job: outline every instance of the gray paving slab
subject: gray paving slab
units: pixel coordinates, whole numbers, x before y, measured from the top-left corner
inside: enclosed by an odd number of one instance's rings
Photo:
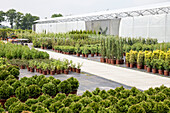
[[[37,50],[41,51],[45,51],[49,53],[50,57],[50,58],[59,59],[57,58],[63,59],[61,58],[66,58],[70,60],[73,60],[73,62],[78,63],[78,62],[83,63],[82,70],[82,71],[90,73],[109,80],[115,81],[119,83],[124,84],[128,86],[131,86],[139,88],[137,89],[145,90],[151,87],[158,87],[164,84],[165,86],[170,87],[170,78],[166,77],[159,76],[152,74],[144,72],[131,69],[119,67],[118,66],[110,65],[98,62],[80,58],[68,55],[66,55],[47,50],[37,49]]]

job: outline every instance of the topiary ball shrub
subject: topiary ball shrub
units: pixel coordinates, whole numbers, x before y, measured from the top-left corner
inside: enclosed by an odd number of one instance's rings
[[[40,95],[38,98],[38,101],[41,102],[42,102],[47,99],[52,98],[48,95],[46,94],[42,94],[44,95]]]
[[[100,107],[100,104],[97,102],[92,102],[86,107],[91,107],[95,112],[96,113],[97,113]]]
[[[70,110],[71,108],[74,113],[79,113],[83,108],[83,107],[82,103],[78,102],[73,102],[70,106]]]
[[[62,93],[69,94],[71,91],[72,90],[70,82],[69,82],[66,80],[65,80],[61,82],[60,83],[58,86],[58,90]]]
[[[36,98],[40,96],[41,92],[41,88],[39,86],[35,85],[31,85],[28,87],[29,95],[31,98]]]
[[[129,110],[128,108],[128,113],[146,113],[144,108],[141,106],[137,104],[138,105],[134,105],[130,106]]]
[[[55,113],[60,109],[65,106],[64,105],[63,103],[58,101],[59,102],[56,102],[50,105],[49,109],[51,112],[55,112]]]
[[[43,103],[39,102],[38,103],[31,105],[31,111],[34,112],[35,112],[38,107],[44,107],[45,109],[45,105]]]
[[[11,107],[9,106],[16,102],[20,100],[19,99],[15,97],[12,97],[8,99],[7,100],[5,103],[5,107],[8,112],[8,108]]]
[[[58,79],[57,79],[53,79],[52,82],[57,88],[58,84],[62,81]]]
[[[58,93],[55,97],[54,99],[57,101],[61,101],[66,98],[66,94],[62,93]]]
[[[75,113],[68,107],[61,107],[63,108],[59,109],[57,113]]]
[[[101,90],[103,91],[100,91],[99,96],[103,99],[105,99],[109,97],[109,95],[105,90]]]
[[[51,83],[44,84],[42,88],[42,92],[45,94],[47,94],[51,96],[55,96],[58,92],[58,90],[53,83],[49,82]]]
[[[118,99],[117,98],[113,96],[110,96],[106,99],[110,100],[111,104],[114,105],[118,102]]]
[[[20,74],[19,69],[14,68],[10,70],[10,74],[15,76],[17,79],[19,75]]]
[[[39,102],[38,101],[37,99],[29,99],[24,103],[27,105],[31,107],[33,105]]]
[[[168,113],[170,109],[167,105],[161,102],[156,102],[153,108],[153,111],[156,111],[158,113]]]
[[[20,103],[14,107],[12,113],[19,113],[23,111],[30,111],[30,107],[27,105],[23,103]]]
[[[107,91],[108,94],[112,96],[115,96],[116,92],[115,90],[111,89]]]
[[[8,111],[8,113],[15,113],[13,111],[15,107],[21,103],[22,102],[19,101],[15,102],[9,106]]]
[[[17,88],[15,92],[17,98],[24,102],[25,101],[29,98],[29,93],[28,89],[24,86],[21,86]]]
[[[50,82],[50,79],[45,77],[46,78],[42,78],[38,84],[38,85],[41,89],[45,83],[46,84]],[[37,77],[37,79],[38,79],[38,78]],[[36,80],[36,82],[37,82],[37,81]]]
[[[101,90],[98,88],[97,88],[93,91],[91,92],[95,95],[98,95],[99,94]]]
[[[79,82],[76,78],[72,77],[66,80],[69,82],[70,82],[71,86],[71,90],[73,91],[77,91],[77,90],[79,86]]]
[[[22,85],[20,81],[18,80],[14,82],[11,86],[15,89],[16,89]]]
[[[74,102],[72,98],[68,97],[66,98],[61,102],[66,106],[64,107],[69,107],[70,106],[72,102]]]
[[[10,85],[11,85],[15,82],[19,80],[13,79],[9,79],[5,81],[7,82],[6,83]]]
[[[103,108],[107,108],[111,105],[111,101],[107,99],[103,100],[99,102],[100,106],[105,107]]]
[[[39,75],[36,79],[36,84],[40,84],[38,83],[44,78],[46,78],[45,75]]]
[[[10,75],[4,80],[15,79],[15,76],[14,75]]]
[[[84,97],[80,99],[79,102],[82,103],[83,106],[85,107],[92,102],[92,99],[88,97]]]
[[[103,99],[98,95],[94,95],[90,98],[95,102],[99,102]]]
[[[19,70],[19,67],[14,65],[10,65],[7,69],[9,72],[14,68]]]
[[[20,79],[20,82],[25,84],[25,81],[29,78],[26,77],[24,77]]]
[[[81,113],[95,113],[95,111],[90,107],[86,107],[82,109]]]
[[[49,110],[46,108],[42,106],[38,106],[34,112],[35,113],[49,113]]]
[[[56,102],[55,99],[51,98],[49,98],[47,99],[42,102],[45,106],[45,107],[49,109],[49,107],[52,103]]]
[[[82,97],[92,97],[93,95],[90,91],[86,90],[83,94]]]
[[[14,95],[14,91],[13,86],[12,88],[9,84],[5,83],[0,87],[0,99],[7,99],[12,95]]]
[[[4,70],[0,71],[0,80],[5,80],[10,74],[7,70]]]

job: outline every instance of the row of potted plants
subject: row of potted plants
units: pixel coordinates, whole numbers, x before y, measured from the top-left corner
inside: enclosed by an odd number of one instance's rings
[[[126,53],[126,66],[132,68],[136,65],[137,68],[140,69],[145,69],[148,71],[146,72],[151,72],[151,68],[152,70],[152,72],[155,73],[159,72],[159,74],[163,74],[167,76],[169,76],[170,66],[170,50],[166,52],[160,50],[152,51],[154,52],[149,51],[141,52],[143,51],[136,52],[138,51],[132,51],[131,49],[130,53]]]
[[[55,98],[55,96],[59,93],[63,93],[67,95],[70,94],[77,94],[77,90],[79,86],[79,83],[77,79],[72,77],[67,79],[68,80],[60,81],[59,79],[55,79],[55,78],[51,76],[49,77],[48,78],[43,75],[38,76],[36,75],[29,78],[25,77],[20,79],[21,80],[14,79],[16,78],[12,75],[5,79],[6,80],[1,81],[0,88],[0,102],[4,107],[4,104],[8,98],[13,97],[15,97],[21,101],[24,102],[28,99],[31,98],[35,98],[35,99],[42,95],[42,94],[51,96],[51,97]],[[6,108],[6,103],[5,106]]]
[[[65,94],[59,93],[53,98],[46,94],[44,94],[40,96],[36,99],[29,99],[25,101],[25,103],[21,102],[18,98],[14,97],[9,98],[6,102],[5,104],[5,108],[8,113],[14,113],[18,112],[29,113],[43,113],[47,112],[64,113],[122,113],[120,112],[127,113],[152,113],[156,112],[161,113],[168,113],[170,109],[169,106],[169,92],[168,92],[170,89],[164,86],[160,86],[162,87],[150,88],[143,92],[135,88],[133,88],[130,90],[126,89],[122,87],[117,87],[115,90],[111,89],[107,91],[98,89],[97,87],[93,92],[88,91],[88,90],[84,92],[82,96],[78,96],[73,94],[69,94],[67,97]],[[2,111],[6,111],[1,107],[0,110]],[[33,86],[28,86],[31,87]]]
[[[27,46],[18,45],[9,43],[6,44],[2,42],[0,42],[0,57],[6,57],[8,59],[47,59],[49,58],[49,54],[46,52],[39,51],[34,49],[34,48],[31,49]]]

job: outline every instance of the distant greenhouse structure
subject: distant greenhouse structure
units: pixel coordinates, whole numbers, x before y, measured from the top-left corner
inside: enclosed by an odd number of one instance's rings
[[[88,14],[72,16],[61,17],[48,19],[37,20],[35,25],[34,23],[33,28],[33,30],[37,32],[37,33],[46,32],[46,33],[51,32],[55,33],[72,31],[73,30],[90,30],[98,32],[103,31],[105,30],[107,35],[117,35],[123,37],[142,37],[146,38],[149,37],[153,38],[157,38],[159,42],[170,42],[170,2],[166,3],[153,5],[151,6],[145,6],[141,7],[124,9],[118,10],[114,10],[99,12],[92,13]]]

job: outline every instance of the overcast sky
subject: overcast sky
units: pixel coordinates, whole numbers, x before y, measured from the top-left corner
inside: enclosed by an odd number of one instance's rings
[[[110,10],[124,8],[133,7],[143,5],[153,4],[163,2],[170,2],[170,0],[0,0],[0,10],[6,11],[12,8],[16,9],[18,11],[25,13],[30,13],[37,16],[41,17],[43,19],[46,17],[50,18],[51,15],[55,13],[60,13],[64,15],[70,15],[70,14],[74,15],[87,13],[99,11],[103,11],[108,9]]]

